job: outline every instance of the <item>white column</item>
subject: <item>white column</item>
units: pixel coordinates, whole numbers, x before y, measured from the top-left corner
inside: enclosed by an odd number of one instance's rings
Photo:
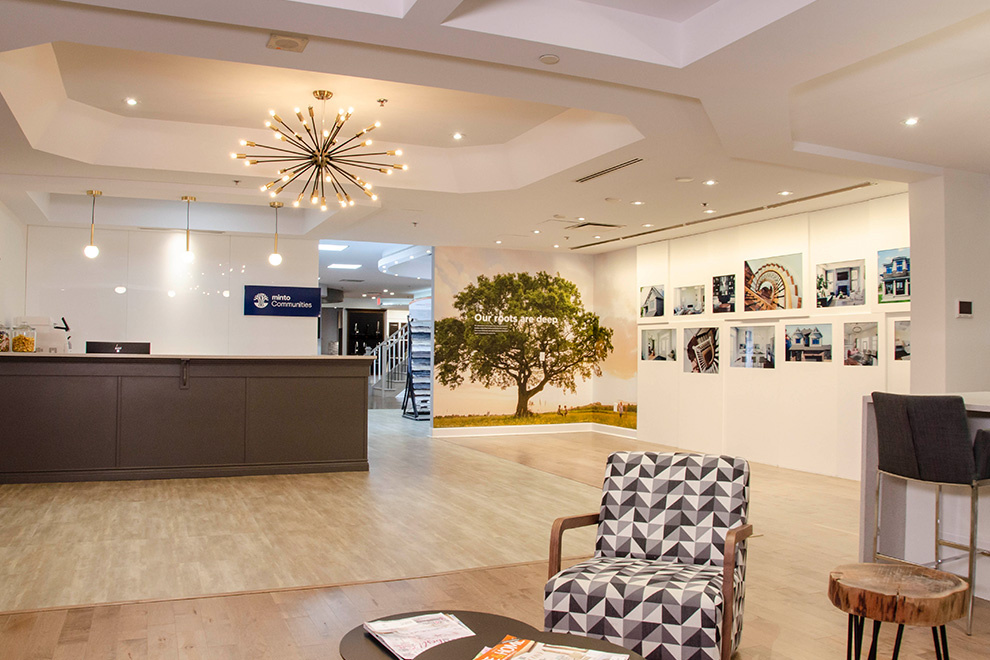
[[[990,176],[960,171],[948,170],[941,176],[910,184],[909,191],[911,242],[911,389],[917,393],[990,391],[990,279],[988,275],[988,254],[990,250]],[[957,318],[958,300],[973,301],[973,318]]]

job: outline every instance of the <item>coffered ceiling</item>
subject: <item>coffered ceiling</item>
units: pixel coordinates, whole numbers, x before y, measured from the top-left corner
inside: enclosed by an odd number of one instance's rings
[[[262,125],[270,107],[291,118],[293,108],[314,104],[313,89],[333,90],[327,113],[353,106],[353,131],[380,119],[375,144],[402,149],[410,171],[373,179],[381,199],[346,209],[284,209],[286,231],[302,237],[399,243],[604,251],[723,226],[902,192],[908,184],[952,167],[990,174],[989,139],[982,110],[990,99],[990,13],[985,0],[871,0],[702,0],[320,0],[114,1],[0,0],[4,28],[0,33],[0,201],[24,222],[81,227],[89,222],[88,189],[103,189],[101,222],[124,227],[172,226],[171,209],[182,195],[196,195],[222,232],[267,232],[268,197],[257,190],[272,174],[229,159],[240,138],[265,142],[270,134]],[[309,39],[302,53],[265,48],[272,32]]]

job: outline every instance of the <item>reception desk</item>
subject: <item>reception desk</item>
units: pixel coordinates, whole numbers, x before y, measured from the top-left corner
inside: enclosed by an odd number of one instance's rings
[[[880,550],[885,554],[919,563],[931,563],[934,559],[934,486],[886,477],[883,484],[880,518]],[[864,396],[859,561],[872,562],[873,550],[878,457],[876,419],[871,396]],[[947,488],[943,492],[943,538],[963,543],[969,540],[969,489]],[[980,428],[990,428],[990,392],[958,393],[964,399],[971,436]],[[979,526],[980,547],[986,547],[990,536],[990,493],[981,494]],[[981,556],[978,560],[976,594],[980,598],[990,598],[990,560]],[[965,574],[966,561],[955,561],[944,565],[943,569]],[[945,556],[956,556],[958,552],[950,549],[945,552]]]
[[[196,357],[140,355],[30,354],[0,354],[0,483],[168,478],[367,470],[367,418],[370,357]]]

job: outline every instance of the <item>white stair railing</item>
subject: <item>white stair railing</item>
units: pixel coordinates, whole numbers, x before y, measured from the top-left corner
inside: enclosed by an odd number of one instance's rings
[[[408,324],[403,324],[398,330],[373,349],[372,355],[375,359],[372,368],[372,381],[374,385],[383,391],[393,389],[396,383],[400,380],[404,381],[406,361],[408,357],[408,344],[409,328]]]

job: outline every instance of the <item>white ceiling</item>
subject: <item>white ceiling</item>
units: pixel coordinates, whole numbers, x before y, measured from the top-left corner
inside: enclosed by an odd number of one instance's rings
[[[955,168],[990,174],[990,133],[984,125],[990,94],[990,14],[986,0],[790,0],[649,1],[645,0],[352,0],[77,1],[0,0],[5,29],[0,32],[0,201],[25,222],[84,226],[85,189],[102,189],[106,223],[140,227],[143,218],[161,218],[182,194],[225,209],[223,231],[263,232],[269,199],[256,188],[271,177],[229,159],[239,136],[263,142],[269,133],[259,126],[270,107],[291,119],[293,107],[309,105],[313,88],[335,91],[327,107],[354,106],[349,132],[379,119],[376,143],[403,149],[411,170],[376,182],[381,199],[344,210],[284,209],[289,234],[314,238],[436,245],[500,246],[544,250],[575,248],[598,252],[703,230],[904,191],[907,184]],[[304,53],[265,49],[271,31],[309,37]],[[578,178],[637,157],[641,162],[582,184]],[[780,208],[762,207],[865,184],[873,185]],[[619,226],[605,231],[570,229],[581,218]],[[561,59],[548,67],[538,59],[549,52]],[[899,122],[915,114],[922,120],[910,129]],[[526,6],[531,10],[524,26],[515,17]],[[122,103],[127,95],[140,99],[133,109]]]

